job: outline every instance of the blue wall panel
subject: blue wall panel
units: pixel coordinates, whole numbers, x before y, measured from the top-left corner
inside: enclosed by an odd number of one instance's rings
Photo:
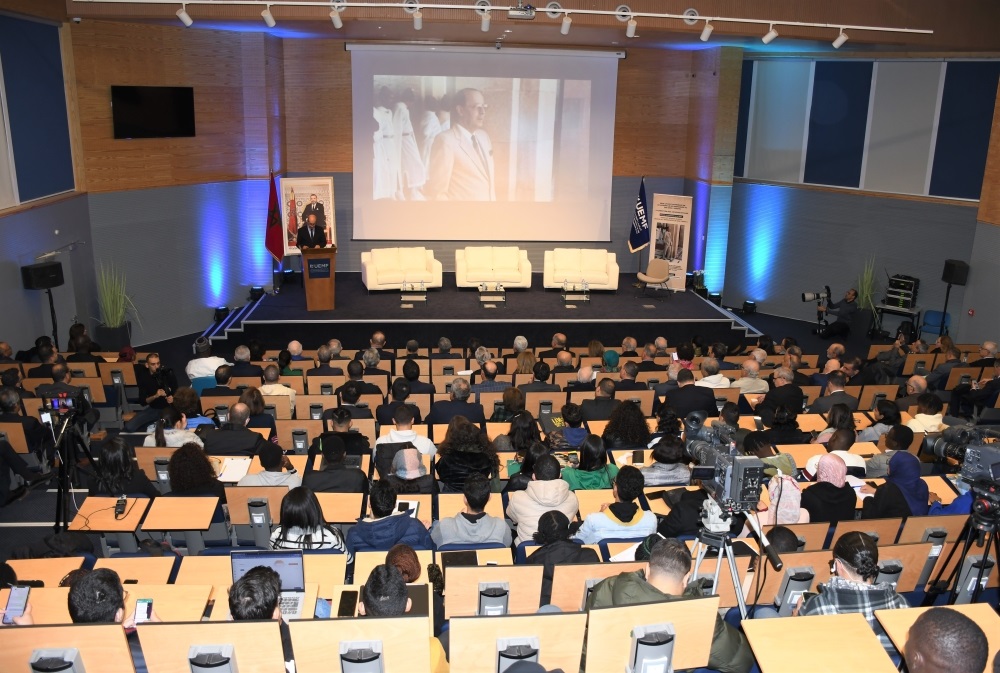
[[[738,114],[737,136],[735,150],[734,177],[744,177],[744,173],[751,98],[753,83],[753,61],[744,60],[741,76],[741,84]]]
[[[817,61],[815,69],[804,177],[806,183],[854,187],[859,187],[864,150],[873,63],[869,62],[831,62]]]
[[[1000,62],[948,62],[941,104],[930,188],[930,195],[979,200],[985,169],[1000,70]]]

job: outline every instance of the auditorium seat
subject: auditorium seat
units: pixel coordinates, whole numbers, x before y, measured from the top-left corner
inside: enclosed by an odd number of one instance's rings
[[[530,288],[532,280],[532,267],[526,251],[516,247],[469,246],[455,251],[456,263],[456,287],[477,287],[481,282],[491,286],[498,283],[507,288]]]
[[[368,290],[382,290],[401,289],[404,283],[418,285],[423,284],[425,288],[442,288],[443,272],[441,262],[435,259],[433,251],[423,247],[403,247],[374,249],[361,254],[362,268],[362,281]]]
[[[581,285],[585,280],[591,290],[618,290],[619,270],[615,253],[599,249],[557,248],[544,252],[544,263],[543,286],[547,288],[561,288],[564,283]]]

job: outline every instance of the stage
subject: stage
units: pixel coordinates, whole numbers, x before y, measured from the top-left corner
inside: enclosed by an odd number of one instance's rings
[[[597,338],[609,345],[618,345],[624,336],[634,336],[641,344],[663,335],[673,344],[697,335],[731,344],[758,335],[755,329],[735,315],[711,303],[691,291],[676,293],[648,289],[645,297],[636,296],[635,274],[621,275],[618,292],[593,291],[589,303],[577,303],[575,308],[565,307],[560,290],[543,290],[541,274],[535,274],[532,289],[508,289],[506,305],[484,309],[475,288],[456,288],[453,272],[444,274],[444,287],[428,290],[426,304],[414,303],[412,308],[402,308],[399,291],[368,292],[361,281],[361,273],[337,273],[336,278],[336,310],[307,312],[303,288],[296,284],[285,285],[277,295],[267,295],[222,325],[211,337],[216,344],[232,347],[255,337],[271,347],[295,338],[311,349],[332,338],[339,338],[346,349],[365,346],[372,332],[379,329],[387,334],[390,347],[403,348],[407,339],[416,338],[423,347],[435,345],[440,336],[447,336],[459,347],[475,336],[487,344],[508,345],[516,335],[525,335],[532,345],[548,344],[554,332],[566,332],[571,345],[578,346]]]

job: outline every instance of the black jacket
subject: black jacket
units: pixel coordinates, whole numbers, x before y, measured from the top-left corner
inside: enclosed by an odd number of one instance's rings
[[[343,463],[334,463],[321,470],[307,470],[302,479],[302,484],[316,492],[366,493],[368,489],[368,478],[360,469],[347,466]]]
[[[590,400],[584,400],[581,405],[581,411],[583,420],[588,421],[595,420],[606,420],[610,419],[612,413],[615,408],[621,404],[619,400],[611,398],[597,398]]]
[[[433,404],[426,420],[426,424],[438,424],[447,425],[455,416],[464,416],[474,424],[484,424],[486,420],[482,404],[464,401],[442,400]]]
[[[211,425],[205,424],[198,427],[198,434],[203,440],[206,454],[212,455],[255,456],[267,442],[260,434],[246,427],[233,428],[229,423],[217,430]]]
[[[791,382],[779,387],[772,387],[755,409],[765,425],[770,426],[773,420],[774,412],[779,406],[784,406],[796,413],[800,413],[803,407],[804,395],[800,387]]]
[[[840,520],[854,520],[857,498],[854,490],[848,483],[839,488],[828,482],[820,482],[802,490],[800,506],[808,511],[810,515],[810,522],[829,522],[834,525]]]
[[[550,603],[551,599],[552,579],[555,565],[559,564],[580,563],[599,563],[600,559],[596,551],[569,540],[559,540],[541,546],[527,557],[527,564],[544,565],[541,594],[541,605],[546,605]]]
[[[708,418],[717,418],[719,414],[713,389],[689,384],[668,393],[665,404],[674,411],[678,418],[683,419],[692,411],[704,411]]]
[[[435,469],[438,480],[444,488],[444,492],[462,492],[467,478],[473,474],[481,474],[488,478],[492,477],[496,467],[493,463],[491,456],[480,452],[453,450],[438,458]]]

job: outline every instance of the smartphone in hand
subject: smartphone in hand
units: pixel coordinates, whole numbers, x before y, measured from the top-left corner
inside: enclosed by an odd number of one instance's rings
[[[150,620],[152,616],[153,600],[149,598],[140,598],[136,600],[135,619],[135,624],[138,624],[146,622]]]
[[[14,623],[12,619],[22,616],[27,606],[28,596],[30,591],[30,587],[26,586],[15,585],[10,587],[10,592],[2,620],[3,624],[10,625]]]

